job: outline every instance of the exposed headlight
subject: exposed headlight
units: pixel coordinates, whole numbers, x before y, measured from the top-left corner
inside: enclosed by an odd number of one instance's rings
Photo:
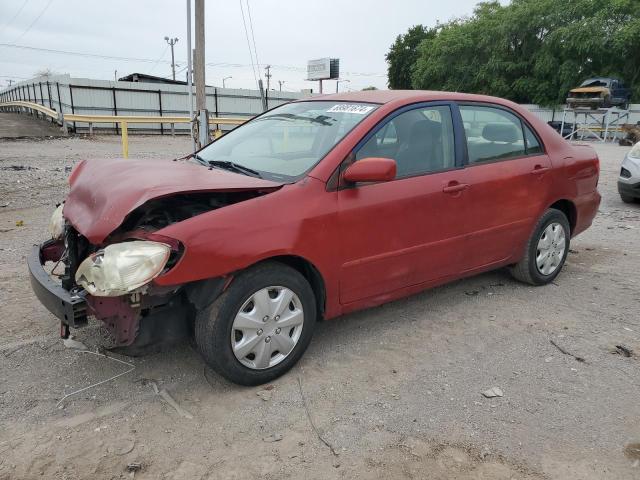
[[[63,216],[63,210],[64,202],[55,209],[50,220],[48,229],[52,239],[56,240],[61,238],[64,233],[65,220]]]
[[[628,153],[628,157],[636,159],[640,159],[640,142],[637,142]]]
[[[171,250],[167,244],[150,241],[131,241],[110,245],[93,254],[82,262],[78,268],[75,277],[77,283],[93,296],[118,296],[126,294],[146,284],[161,273],[169,258]]]

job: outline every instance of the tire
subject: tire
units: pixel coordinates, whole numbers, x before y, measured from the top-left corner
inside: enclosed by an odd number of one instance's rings
[[[510,272],[513,277],[518,280],[533,285],[544,285],[553,281],[559,274],[563,266],[570,247],[570,226],[567,218],[564,213],[556,209],[548,209],[541,217],[538,221],[526,245],[524,257],[516,264],[510,267]],[[558,242],[558,247],[550,246],[553,251],[559,254],[550,257],[558,261],[557,266],[547,273],[543,273],[539,267],[537,262],[539,244],[546,232],[549,239],[549,232],[547,228],[555,224],[562,229],[564,234],[564,249],[560,256],[559,251],[562,242]],[[556,262],[554,261],[549,265],[553,266]],[[545,253],[542,249],[540,253]],[[552,243],[557,240],[551,240]]]
[[[266,262],[250,268],[237,275],[231,284],[209,307],[197,312],[195,323],[195,340],[199,350],[205,361],[212,369],[225,378],[234,383],[247,386],[254,386],[269,382],[282,375],[295,365],[309,345],[315,328],[317,312],[315,297],[308,281],[297,270],[278,262]],[[278,316],[274,316],[264,323],[264,330],[254,328],[257,316],[262,317],[258,307],[258,295],[266,290],[270,298],[259,302],[268,303],[270,308],[274,307],[276,300],[283,293],[292,292],[293,296],[282,312],[294,312],[299,319],[299,310],[302,310],[302,323],[299,330],[295,327],[285,326],[276,330]],[[238,358],[234,352],[245,338],[245,332],[234,328],[234,321],[243,311],[247,318],[251,315],[250,326],[251,330],[247,330],[247,346],[255,341],[255,348],[269,348],[267,355],[258,351]],[[281,359],[282,354],[277,349],[280,342],[288,343],[295,340],[293,348]],[[273,366],[257,366],[258,360],[268,358],[270,363],[277,361]],[[282,336],[285,331],[289,336],[276,337],[275,332]],[[266,337],[277,339],[271,342]],[[256,362],[252,367],[247,365]],[[262,343],[263,337],[267,343]]]
[[[620,197],[623,203],[631,204],[636,202],[636,200],[635,198],[619,192]]]

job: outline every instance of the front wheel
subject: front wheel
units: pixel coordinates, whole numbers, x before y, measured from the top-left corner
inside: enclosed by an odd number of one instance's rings
[[[527,244],[524,257],[510,269],[512,276],[520,281],[534,285],[544,285],[554,280],[560,272],[563,266],[569,250],[570,240],[570,227],[566,216],[561,211],[554,209],[548,209],[539,220]]]
[[[282,375],[296,363],[305,351],[312,337],[316,321],[316,306],[314,294],[307,280],[295,269],[277,262],[266,262],[240,273],[225,292],[210,306],[197,313],[195,324],[195,339],[199,350],[207,363],[213,370],[234,383],[251,386],[266,383]]]

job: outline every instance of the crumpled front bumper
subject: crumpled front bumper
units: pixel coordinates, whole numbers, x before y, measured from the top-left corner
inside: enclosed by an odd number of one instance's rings
[[[60,253],[54,241],[50,241],[34,246],[27,260],[32,288],[36,296],[43,305],[64,324],[74,328],[84,326],[87,322],[87,303],[85,299],[85,292],[81,290],[71,292],[65,289],[45,271],[44,264],[48,261],[58,261]]]

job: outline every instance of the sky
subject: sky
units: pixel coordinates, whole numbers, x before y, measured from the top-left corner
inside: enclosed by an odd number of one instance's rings
[[[417,24],[430,26],[472,13],[477,0],[434,1],[430,0],[205,0],[206,80],[208,85],[222,86],[222,79],[227,76],[226,86],[234,88],[256,88],[255,74],[264,77],[266,64],[271,65],[271,88],[290,92],[312,87],[317,92],[318,82],[305,81],[307,60],[325,57],[339,58],[342,82],[338,85],[341,91],[358,90],[370,86],[387,88],[385,55],[398,34]],[[74,77],[111,80],[135,72],[171,78],[171,53],[164,36],[180,39],[175,46],[176,79],[184,80],[186,75],[187,44],[186,0],[0,0],[0,88],[7,87],[9,80],[31,79],[39,70],[48,69],[56,73],[67,73]],[[243,12],[249,31],[249,44],[253,47],[254,38],[258,65],[254,70],[243,21]],[[335,91],[336,81],[324,81],[324,92]],[[250,29],[249,14],[253,24],[253,37]]]

